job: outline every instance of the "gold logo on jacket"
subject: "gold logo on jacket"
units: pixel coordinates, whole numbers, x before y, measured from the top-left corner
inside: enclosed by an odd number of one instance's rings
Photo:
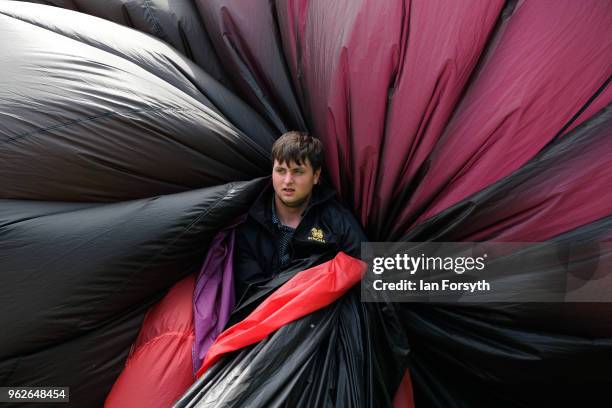
[[[313,227],[310,232],[310,237],[309,235],[308,240],[312,240],[320,242],[325,243],[324,235],[322,230],[318,228],[314,227]]]

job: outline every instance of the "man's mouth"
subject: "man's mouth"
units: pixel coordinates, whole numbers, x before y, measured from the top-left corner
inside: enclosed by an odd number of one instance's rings
[[[294,193],[295,191],[294,189],[288,188],[284,188],[282,189],[283,193],[290,194]]]

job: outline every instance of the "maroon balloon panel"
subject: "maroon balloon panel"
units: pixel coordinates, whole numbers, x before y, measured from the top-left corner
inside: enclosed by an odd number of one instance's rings
[[[513,174],[426,220],[404,238],[412,240],[442,239],[452,241],[482,241],[535,242],[546,241],[597,223],[612,215],[612,189],[604,187],[611,185],[612,178],[608,170],[612,165],[612,155],[601,152],[612,152],[612,107],[609,107],[573,130],[565,137],[548,147]],[[594,235],[583,234],[575,239],[606,240],[612,237],[612,232],[603,230]]]
[[[335,2],[304,2],[285,9],[287,21],[281,21],[290,66],[314,132],[324,140],[327,150],[327,160],[332,182],[355,208],[364,223],[371,224],[370,214],[378,213],[378,220],[385,219],[384,209],[389,206],[393,196],[418,169],[439,138],[475,65],[502,6],[502,2],[412,2],[339,1]]]
[[[325,142],[330,179],[347,201],[351,203],[373,239],[388,239],[400,236],[416,224],[517,170],[537,153],[558,134],[570,130],[610,102],[610,92],[604,86],[611,72],[609,51],[612,46],[612,15],[609,4],[595,0],[583,2],[521,2],[502,11],[503,2],[384,2],[362,1],[317,2],[299,1],[277,2],[278,23],[293,81],[311,128]]]
[[[604,92],[588,106],[610,75],[610,50],[612,46],[612,14],[606,2],[526,2],[518,4],[500,27],[494,41],[491,34],[502,9],[502,2],[317,2],[295,1],[278,8],[288,64],[312,128],[326,143],[330,179],[356,211],[375,238],[384,239],[406,232],[410,227],[489,185],[518,169],[548,143],[585,107],[585,113],[572,123],[577,124],[611,101],[609,92]],[[402,210],[395,214],[391,208],[401,200]],[[481,66],[466,85],[480,57]]]
[[[466,94],[449,124],[443,138],[432,155],[429,169],[398,221],[398,228],[409,228],[408,220],[418,211],[417,222],[433,215],[518,169],[547,144],[598,90],[611,74],[612,16],[609,3],[594,0],[581,2],[525,2],[517,6],[497,46]]]
[[[467,241],[498,240],[510,242],[535,242],[548,240],[563,233],[594,222],[611,214],[612,210],[612,188],[602,188],[610,182],[609,170],[612,166],[612,156],[601,151],[612,152],[612,115],[608,115],[611,119],[597,127],[590,140],[581,140],[574,145],[570,145],[573,149],[564,150],[558,149],[540,160],[535,160],[527,165],[527,169],[536,169],[541,166],[542,170],[523,180],[522,184],[516,186],[506,195],[483,211],[484,214],[495,214],[495,222],[488,225],[475,222],[468,226],[463,239]]]

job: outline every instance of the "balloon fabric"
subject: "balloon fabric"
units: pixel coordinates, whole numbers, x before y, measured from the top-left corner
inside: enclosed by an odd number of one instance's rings
[[[0,286],[0,384],[4,386],[70,386],[70,406],[206,406],[431,406],[438,407],[598,405],[611,383],[612,332],[609,303],[494,303],[473,305],[369,303],[360,301],[357,280],[361,262],[350,258],[312,259],[259,285],[235,306],[231,295],[232,230],[261,191],[271,167],[269,154],[273,141],[286,130],[309,131],[325,144],[324,176],[355,215],[372,241],[439,241],[552,242],[570,253],[579,243],[593,248],[612,240],[612,86],[612,3],[598,0],[472,0],[336,0],[193,0],[7,0],[0,2]],[[518,271],[514,278],[525,283],[542,283],[546,271]],[[303,293],[278,303],[287,289],[302,283]],[[242,334],[260,330],[246,342],[234,342]]]

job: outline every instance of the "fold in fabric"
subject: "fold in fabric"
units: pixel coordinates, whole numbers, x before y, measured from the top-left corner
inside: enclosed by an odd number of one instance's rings
[[[241,407],[246,406],[339,407],[391,407],[394,403],[394,396],[402,382],[402,394],[396,399],[395,404],[412,403],[409,379],[405,374],[408,352],[407,340],[392,303],[374,304],[361,302],[359,286],[350,287],[359,281],[366,265],[341,253],[332,260],[309,269],[288,270],[260,288],[263,293],[268,293],[274,281],[281,287],[265,299],[255,290],[247,304],[263,301],[251,314],[222,334],[211,348],[200,371],[202,375],[176,403],[174,407]]]
[[[210,347],[225,327],[235,303],[233,281],[233,261],[235,230],[237,223],[244,221],[244,215],[240,220],[216,234],[209,248],[206,258],[198,276],[193,296],[193,303],[195,326],[195,338],[192,355],[194,374],[201,365]]]
[[[0,59],[0,160],[0,198],[69,201],[112,202],[168,194],[262,176],[266,174],[270,165],[268,153],[276,136],[261,118],[248,106],[191,61],[166,44],[146,34],[97,18],[65,9],[26,3],[0,1],[0,47],[7,57]]]
[[[192,274],[183,279],[172,287],[162,300],[148,310],[137,338],[132,346],[124,368],[112,388],[104,403],[105,408],[166,408],[189,388],[194,379],[190,357],[194,339],[194,324],[191,298],[195,283],[195,276]]]
[[[222,355],[245,347],[258,342],[283,326],[330,304],[347,292],[350,288],[360,281],[366,267],[365,263],[340,252],[333,260],[300,272],[271,295],[261,304],[245,319],[221,333],[215,342],[210,348],[202,365],[197,372],[198,377],[202,376]]]
[[[411,341],[410,369],[414,387],[416,404],[437,407],[489,406],[596,406],[605,398],[610,380],[609,366],[612,353],[612,307],[610,303],[568,302],[526,303],[508,302],[480,304],[402,304],[398,308],[404,328]],[[424,221],[403,238],[407,241],[495,241],[506,242],[553,241],[568,254],[597,250],[599,243],[612,241],[612,194],[610,189],[601,187],[612,185],[611,155],[601,153],[612,150],[612,109],[608,107],[555,142],[513,174]],[[558,280],[550,279],[547,270],[512,273],[517,286],[543,285],[548,288],[561,283],[563,294],[571,281],[561,273]],[[600,278],[597,273],[580,277],[591,284]],[[609,247],[598,255],[610,259]]]
[[[4,328],[0,341],[0,383],[8,385],[30,384],[34,386],[46,386],[51,382],[70,385],[70,403],[79,406],[101,406],[120,372],[148,307],[159,299],[178,280],[200,268],[209,243],[218,230],[246,211],[262,188],[255,180],[145,199],[110,204],[66,203],[38,201],[0,200],[0,255],[2,270],[0,277],[0,322]],[[185,362],[192,376],[191,350],[189,346]],[[191,314],[192,291],[186,300]]]

